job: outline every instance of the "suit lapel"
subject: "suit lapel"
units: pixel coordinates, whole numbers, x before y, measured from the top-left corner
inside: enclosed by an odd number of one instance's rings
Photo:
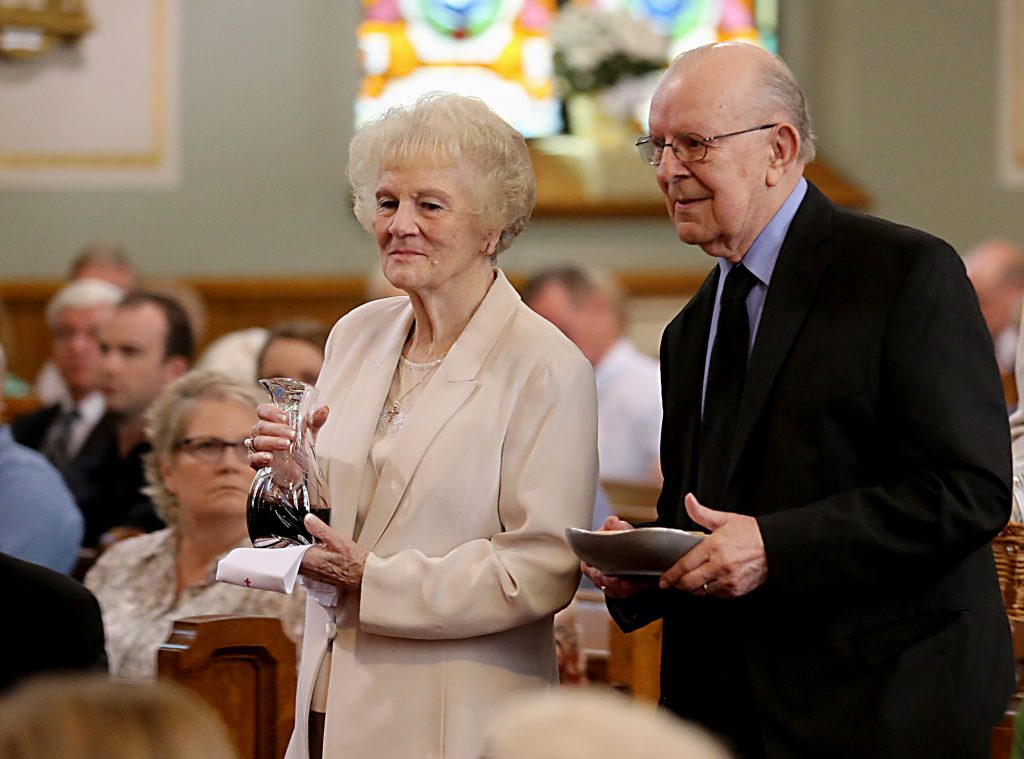
[[[727,485],[768,395],[812,304],[819,279],[830,258],[827,248],[820,244],[828,237],[831,223],[832,206],[817,189],[809,183],[806,196],[792,222],[780,252],[772,278],[750,360],[737,419],[736,431],[731,451]]]
[[[495,282],[467,326],[452,347],[434,376],[428,382],[403,427],[399,432],[390,456],[385,463],[366,520],[356,542],[371,551],[391,522],[423,456],[431,443],[450,418],[466,403],[478,386],[480,369],[520,304],[519,296],[499,269]]]
[[[679,379],[678,394],[670,393],[671,397],[680,399],[681,407],[672,415],[679,426],[679,437],[684,488],[684,492],[696,487],[704,370],[707,342],[721,268],[716,265],[705,279],[698,291],[682,311],[678,347],[678,352],[674,352],[676,366],[671,368],[672,376]],[[698,371],[691,370],[693,366],[700,367]]]
[[[352,536],[362,485],[362,477],[380,413],[387,395],[401,351],[412,323],[413,313],[409,304],[386,332],[377,349],[364,359],[347,398],[337,412],[337,417],[331,445],[326,448],[331,451],[327,472],[332,498],[332,526],[346,535]]]

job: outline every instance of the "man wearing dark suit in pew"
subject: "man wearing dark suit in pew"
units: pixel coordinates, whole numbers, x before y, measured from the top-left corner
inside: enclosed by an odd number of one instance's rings
[[[123,292],[111,283],[96,279],[81,279],[69,283],[52,298],[46,307],[46,319],[52,338],[52,364],[58,373],[67,394],[62,400],[15,419],[11,425],[11,432],[18,443],[41,452],[60,471],[80,510],[84,510],[98,487],[98,471],[115,435],[115,421],[106,411],[104,399],[98,387],[101,357],[98,332],[123,296]]]
[[[150,498],[144,492],[143,458],[152,449],[145,437],[146,412],[163,387],[188,371],[194,353],[195,341],[186,312],[176,300],[165,294],[136,289],[124,297],[100,331],[101,366],[100,385],[115,432],[103,453],[103,458],[92,483],[94,490],[82,507],[86,522],[84,545],[93,546],[103,533],[115,527],[126,527],[149,531],[163,527]]]
[[[99,606],[93,594],[78,582],[50,569],[0,553],[0,585],[4,590],[5,607],[4,638],[6,648],[0,668],[0,695],[25,678],[44,672],[107,670],[103,625]]]
[[[1014,682],[1009,632],[988,543],[1009,518],[1010,464],[1007,421],[990,340],[960,259],[948,244],[922,232],[837,208],[801,176],[815,149],[803,95],[783,61],[751,45],[725,44],[702,47],[677,58],[659,85],[650,108],[650,137],[639,141],[640,154],[653,164],[678,236],[718,260],[706,282],[664,332],[661,355],[664,416],[661,453],[664,482],[657,525],[711,533],[652,584],[607,577],[585,565],[586,574],[606,592],[613,615],[626,631],[663,619],[662,704],[726,737],[745,759],[848,757],[981,759],[988,756],[990,730],[1002,714]],[[630,527],[611,517],[605,529]]]

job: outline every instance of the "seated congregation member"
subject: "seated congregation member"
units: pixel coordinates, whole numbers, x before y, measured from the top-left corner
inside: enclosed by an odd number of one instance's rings
[[[122,540],[102,554],[84,581],[99,599],[107,632],[107,647],[113,676],[142,681],[155,677],[157,652],[177,618],[205,614],[250,614],[280,617],[291,638],[300,639],[303,598],[299,590],[292,596],[266,591],[250,590],[214,581],[217,560],[237,546],[247,546],[246,501],[253,474],[247,466],[243,440],[256,419],[255,408],[261,397],[256,388],[214,372],[196,370],[174,381],[163,390],[149,412],[147,432],[153,450],[146,458],[146,477],[161,517],[168,525],[167,529]]]
[[[95,597],[77,581],[37,564],[21,560],[0,552],[0,585],[4,590],[5,619],[4,632],[5,649],[0,667],[0,694],[21,681],[44,672],[72,672],[107,671],[107,660],[104,644],[104,629],[99,606]],[[0,756],[9,756],[0,745]]]
[[[730,754],[706,732],[697,726],[683,722],[666,711],[629,699],[611,690],[584,688],[555,690],[545,694],[522,696],[490,721],[485,756],[489,759],[730,759]]]
[[[323,363],[325,347],[329,330],[319,321],[308,319],[295,319],[282,322],[273,326],[270,330],[257,358],[256,378],[288,377],[310,384],[315,384]]]
[[[71,284],[81,280],[100,280],[115,287],[120,296],[138,287],[137,273],[134,265],[121,246],[115,243],[95,242],[82,248],[71,262],[67,275],[67,283]],[[39,371],[34,384],[36,396],[46,405],[68,400],[69,388],[60,368],[54,360],[48,360]]]
[[[14,441],[9,425],[0,423],[0,552],[68,574],[76,563],[83,533],[83,519],[60,473],[38,452]],[[0,345],[0,410],[4,404],[3,380],[6,373],[6,356]]]
[[[195,364],[195,368],[217,371],[240,380],[249,380],[256,372],[258,354],[267,340],[268,330],[261,327],[252,327],[227,333],[213,340],[204,350]]]
[[[8,759],[197,759],[237,759],[237,754],[223,723],[215,711],[196,694],[170,682],[162,681],[145,685],[113,681],[104,676],[63,676],[42,677],[19,688],[0,704],[0,755]]]
[[[115,436],[115,421],[113,415],[107,415],[105,401],[99,388],[102,357],[99,339],[100,329],[123,297],[123,292],[113,284],[99,279],[78,279],[63,287],[49,302],[46,309],[46,319],[52,338],[52,361],[64,389],[62,399],[16,419],[11,427],[15,440],[44,454],[62,474],[80,507],[88,501],[96,487],[96,477]]]
[[[636,481],[660,481],[659,448],[661,421],[660,374],[657,360],[640,352],[626,336],[626,310],[625,297],[619,284],[606,272],[564,265],[538,271],[523,288],[523,300],[536,312],[550,321],[577,345],[594,366],[598,397],[598,444],[601,479]]]
[[[125,293],[139,287],[139,276],[135,265],[123,247],[115,242],[96,241],[88,244],[78,251],[68,268],[67,278],[71,281],[88,278],[100,279],[112,283]]]
[[[478,759],[486,721],[509,697],[557,682],[552,617],[574,597],[580,568],[564,539],[565,527],[590,525],[597,470],[595,389],[592,368],[571,341],[525,306],[494,260],[524,228],[534,204],[535,186],[529,152],[522,136],[477,99],[434,93],[408,108],[395,108],[362,128],[351,142],[349,172],[358,220],[374,234],[386,279],[409,295],[368,302],[340,319],[331,333],[318,386],[322,404],[310,417],[328,480],[332,526],[308,515],[306,525],[323,543],[303,555],[301,574],[340,588],[340,601],[329,609],[309,599],[290,758],[355,757]],[[288,444],[283,414],[270,404],[260,405],[250,464],[261,467]]]
[[[1015,363],[1014,370],[1018,401],[1017,407],[1011,412],[1009,421],[1010,425],[1013,469],[1016,474],[1024,471],[1024,329],[1018,333],[1018,342],[1015,355]],[[1021,317],[1024,318],[1024,303],[1022,303],[1022,310]]]
[[[84,545],[95,546],[103,534],[112,528],[124,527],[150,532],[163,526],[148,495],[144,493],[143,456],[151,449],[145,434],[145,413],[163,387],[188,371],[194,349],[193,331],[185,311],[177,301],[164,294],[138,290],[126,295],[100,330],[101,367],[100,386],[115,432],[104,451],[99,469],[80,485],[89,491],[79,502],[86,521]]]
[[[964,255],[965,267],[979,301],[979,305],[994,347],[997,363],[1001,373],[1008,374],[1013,371],[1020,330],[1019,316],[1024,298],[1024,249],[1010,240],[988,239],[977,244]]]

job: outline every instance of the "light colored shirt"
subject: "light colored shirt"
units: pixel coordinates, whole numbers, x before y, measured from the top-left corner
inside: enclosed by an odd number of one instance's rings
[[[595,376],[598,400],[598,431],[599,475],[601,479],[640,481],[651,480],[657,468],[660,446],[660,433],[662,412],[659,364],[657,360],[642,353],[628,340],[620,339],[595,366]]]
[[[740,262],[756,277],[757,281],[747,296],[746,304],[750,329],[749,336],[748,357],[753,348],[773,272],[783,243],[791,223],[807,191],[807,182],[802,177],[787,199],[757,237]],[[734,264],[720,258],[717,263],[720,269],[705,360],[702,400],[706,397],[707,380],[712,350],[717,333],[720,310],[720,300],[726,277]]]
[[[155,679],[158,649],[167,638],[175,620],[185,617],[210,614],[235,614],[280,617],[286,634],[298,643],[302,634],[305,594],[297,585],[291,595],[215,582],[216,561],[212,561],[206,581],[178,593],[176,559],[178,537],[175,527],[158,531],[120,541],[104,552],[85,578],[85,584],[98,599],[102,612],[111,675],[122,679],[146,681]],[[247,538],[239,546],[252,547]]]
[[[9,426],[3,425],[0,429],[0,551],[16,558],[35,563],[66,574],[75,567],[84,529],[83,518],[61,475],[43,455],[14,441]]]

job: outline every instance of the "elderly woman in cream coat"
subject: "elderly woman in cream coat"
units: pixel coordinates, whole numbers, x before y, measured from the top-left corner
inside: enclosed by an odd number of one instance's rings
[[[536,194],[529,154],[523,138],[477,99],[433,94],[410,108],[392,110],[359,131],[351,143],[349,171],[357,218],[375,237],[387,280],[408,294],[365,304],[340,320],[332,331],[318,385],[323,406],[311,415],[317,453],[328,477],[332,525],[307,516],[307,527],[323,544],[304,555],[301,574],[341,588],[341,600],[331,609],[309,601],[290,759],[380,757],[391,759],[478,759],[486,720],[507,698],[557,682],[552,616],[570,602],[578,581],[578,563],[564,540],[565,527],[589,525],[597,473],[595,385],[590,364],[567,338],[527,308],[494,262],[525,226]],[[262,466],[289,443],[283,415],[267,403],[253,432],[251,465]]]

